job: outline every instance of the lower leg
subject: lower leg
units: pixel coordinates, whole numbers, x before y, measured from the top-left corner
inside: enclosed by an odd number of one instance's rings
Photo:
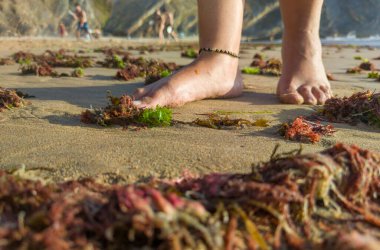
[[[282,54],[284,63],[283,72],[279,83],[277,92],[281,100],[286,103],[297,104],[323,104],[331,95],[330,87],[322,60],[322,49],[319,34],[320,20],[323,2],[323,0],[280,0],[282,17],[284,23],[283,50]]]
[[[170,77],[163,79],[144,88],[138,89],[134,95],[136,99],[141,100],[141,106],[149,107],[162,106],[178,106],[193,101],[209,98],[232,97],[240,94],[242,90],[242,81],[238,69],[238,60],[228,55],[204,52],[192,63]],[[199,12],[200,47],[224,49],[238,54],[240,45],[243,15],[244,0],[198,0]]]

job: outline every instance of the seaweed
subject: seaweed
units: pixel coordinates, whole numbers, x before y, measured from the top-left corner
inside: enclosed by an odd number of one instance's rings
[[[143,109],[134,105],[132,96],[124,95],[119,98],[112,96],[110,92],[107,97],[109,102],[105,108],[97,109],[88,109],[81,113],[81,122],[88,124],[96,124],[104,127],[114,125],[119,125],[125,127],[131,126],[142,127],[160,127],[169,126],[171,123],[172,115],[172,111],[167,108],[158,106],[154,109]]]
[[[0,229],[2,249],[134,249],[289,249],[356,249],[360,246],[370,246],[374,249],[379,249],[380,214],[378,206],[378,193],[380,189],[380,154],[352,146],[338,144],[319,153],[301,154],[300,150],[279,155],[276,147],[269,161],[253,165],[251,173],[214,173],[203,176],[187,174],[180,178],[172,180],[154,180],[144,183],[102,185],[91,179],[46,184],[33,180],[28,180],[4,171],[0,171]]]
[[[198,52],[193,48],[189,48],[185,50],[186,51],[181,52],[181,56],[186,58],[190,58],[194,59],[198,57]]]
[[[52,67],[46,64],[40,65],[39,64],[26,62],[27,63],[21,63],[20,66],[19,70],[20,70],[22,75],[34,75],[42,77],[48,77],[46,76],[54,77],[58,77],[59,75]]]
[[[354,125],[360,122],[371,126],[380,127],[380,93],[376,93],[368,91],[364,92],[355,93],[349,97],[338,98],[340,97],[334,97],[326,101],[326,102],[322,109],[319,110],[316,115],[320,119],[327,120],[333,122],[337,122],[346,123]]]
[[[347,69],[346,73],[349,74],[360,74],[362,71],[363,70],[359,67],[355,67]]]
[[[251,64],[251,67],[245,67],[242,71],[242,73],[249,74],[259,74],[271,76],[280,76],[281,74],[282,68],[282,64],[281,60],[274,58],[270,58],[269,60],[265,61],[259,56],[258,55]]]
[[[171,75],[173,73],[169,70],[165,69],[166,70],[160,70],[159,68],[155,68],[148,72],[145,78],[145,85],[148,85],[157,81],[163,78],[165,78]]]
[[[256,67],[245,67],[242,69],[242,73],[247,74],[254,75],[258,75],[262,73],[260,68]]]
[[[379,72],[375,71],[373,72],[369,72],[368,74],[368,78],[373,79],[378,79],[380,76]]]
[[[74,70],[71,74],[72,77],[75,77],[79,78],[84,77],[85,73],[84,69],[79,67],[79,68],[74,69]],[[62,74],[61,75],[62,77]]]
[[[27,105],[27,103],[24,99],[24,97],[30,97],[17,90],[8,89],[1,87],[0,88],[0,112],[7,109],[10,110],[10,109],[23,107]]]
[[[332,125],[323,125],[319,122],[314,122],[306,120],[304,117],[297,117],[294,121],[287,123],[282,124],[281,128],[279,132],[285,139],[294,141],[310,143],[316,143],[320,141],[322,136],[329,136],[333,135],[336,131]]]
[[[250,121],[245,119],[231,119],[227,116],[223,116],[216,114],[208,114],[206,119],[199,119],[199,118],[190,123],[190,124],[198,126],[210,128],[215,129],[226,129],[231,128],[236,129],[256,126],[257,127],[268,127],[269,125],[269,121],[264,119],[259,119],[253,122]]]
[[[367,60],[364,60],[358,67],[363,70],[368,71],[374,71],[376,70],[376,66],[371,62]]]
[[[87,56],[70,55],[64,50],[62,49],[56,52],[49,50],[45,51],[42,55],[37,55],[27,52],[20,51],[16,53],[12,56],[15,61],[20,64],[30,64],[34,63],[38,65],[47,65],[51,67],[66,67],[75,68],[79,67],[84,68],[93,67],[94,63],[92,59]]]
[[[135,65],[131,64],[129,65],[128,65],[123,69],[117,71],[116,78],[120,80],[123,80],[127,81],[132,80],[141,75],[141,71],[139,67]]]
[[[0,66],[9,65],[14,65],[16,63],[15,60],[14,60],[11,58],[1,58],[0,61]]]

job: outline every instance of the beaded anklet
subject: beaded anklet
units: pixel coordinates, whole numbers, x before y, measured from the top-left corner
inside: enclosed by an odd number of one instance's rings
[[[232,52],[227,50],[218,49],[210,48],[202,48],[199,50],[199,54],[201,54],[203,52],[211,52],[225,54],[235,58],[240,58],[238,54]]]

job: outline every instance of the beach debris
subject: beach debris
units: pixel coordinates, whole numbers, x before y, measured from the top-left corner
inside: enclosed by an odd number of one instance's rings
[[[376,69],[375,63],[374,65],[372,62],[371,62],[367,60],[364,60],[359,66],[360,69],[367,71],[375,71]]]
[[[368,78],[373,79],[378,79],[380,76],[379,72],[377,71],[372,71],[374,72],[369,72],[368,74]]]
[[[280,131],[280,134],[288,140],[301,142],[308,143],[316,143],[320,141],[323,136],[329,136],[333,135],[336,131],[332,125],[324,125],[317,121],[317,122],[308,121],[303,117],[297,117],[294,121],[287,123],[282,124]]]
[[[154,109],[142,109],[133,104],[133,97],[126,95],[119,97],[114,97],[109,92],[108,97],[109,104],[105,108],[95,109],[88,109],[81,114],[81,122],[88,124],[96,124],[102,126],[120,125],[124,127],[132,126],[141,127],[162,127],[171,125],[172,115],[172,111],[168,108],[158,106]]]
[[[4,111],[6,109],[10,110],[10,109],[23,107],[27,105],[27,103],[24,99],[24,97],[29,97],[28,95],[16,90],[3,88],[4,87],[0,87],[0,112]]]
[[[253,57],[254,60],[264,60],[264,55],[260,53],[255,53]]]
[[[84,69],[79,67],[75,69],[74,70],[71,74],[72,78],[73,77],[81,78],[84,77],[85,73]],[[62,74],[61,75],[62,77]]]
[[[59,75],[52,67],[46,64],[41,65],[34,63],[29,63],[28,61],[25,63],[20,64],[20,66],[19,70],[20,70],[22,75],[34,75],[42,77],[58,77]]]
[[[96,53],[102,53],[106,55],[107,56],[111,56],[117,55],[123,57],[128,57],[132,54],[130,52],[122,47],[106,47],[108,46],[100,48],[94,49],[95,54]]]
[[[261,56],[257,56],[251,64],[251,67],[247,67],[243,68],[242,73],[247,74],[251,74],[255,75],[259,74],[271,76],[279,76],[281,75],[282,67],[282,63],[280,59],[272,58],[268,59],[270,60],[264,61],[265,60],[258,58]]]
[[[363,70],[359,67],[355,67],[347,69],[346,73],[349,74],[360,74],[362,71]]]
[[[124,80],[127,81],[132,80],[140,76],[141,74],[140,68],[136,65],[132,64],[130,64],[124,68],[117,71],[116,78],[120,80]]]
[[[262,72],[260,68],[258,67],[245,67],[242,69],[242,73],[246,74],[255,75],[260,75]]]
[[[331,122],[336,122],[347,123],[353,125],[355,125],[360,122],[372,126],[380,127],[380,93],[376,93],[370,91],[355,93],[349,97],[338,98],[340,97],[334,97],[326,101],[324,105],[317,113],[317,117],[323,120],[327,120]]]
[[[0,171],[0,215],[1,249],[137,249],[285,249],[356,249],[360,246],[372,246],[364,249],[378,249],[380,245],[379,240],[380,220],[377,195],[380,185],[380,154],[352,146],[338,144],[317,154],[301,154],[300,150],[282,154],[277,153],[277,146],[269,162],[253,165],[251,173],[243,174],[235,173],[214,173],[203,176],[185,174],[182,178],[171,180],[155,180],[145,183],[102,185],[90,179],[60,183],[43,184],[39,181],[27,179]]]
[[[151,72],[147,72],[145,79],[145,85],[148,85],[157,81],[163,78],[165,78],[173,74],[172,73],[170,70],[164,69],[166,70],[161,70],[158,68],[153,68]]]
[[[0,61],[0,66],[11,65],[13,65],[17,63],[11,58],[1,58]]]
[[[331,81],[337,81],[336,77],[331,73],[327,73],[326,75],[328,80]]]
[[[181,56],[186,58],[190,58],[194,59],[198,57],[198,51],[197,51],[193,48],[187,48],[187,49],[181,52]]]
[[[253,122],[250,121],[245,119],[230,119],[229,116],[223,116],[216,114],[207,114],[207,118],[206,119],[202,119],[198,118],[189,124],[215,129],[240,129],[248,127],[268,127],[269,125],[269,121],[265,119],[259,119]]]
[[[51,67],[64,67],[77,68],[77,67],[86,68],[91,67],[95,64],[92,58],[87,56],[69,55],[67,51],[62,49],[57,51],[46,50],[43,54],[39,55],[21,51],[14,54],[13,58],[17,63],[22,64],[32,64],[34,63],[38,65],[47,65]]]
[[[119,79],[128,81],[133,79],[137,77],[148,77],[148,78],[152,77],[152,79],[148,82],[152,81],[154,77],[158,78],[162,74],[164,75],[169,72],[173,72],[180,67],[174,63],[166,63],[162,61],[158,60],[151,59],[137,58],[124,58],[125,67],[117,72],[116,78]]]
[[[367,60],[361,56],[354,56],[354,60],[358,60],[362,61]]]

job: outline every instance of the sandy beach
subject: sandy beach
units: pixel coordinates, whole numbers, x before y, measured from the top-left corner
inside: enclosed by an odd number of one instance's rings
[[[106,91],[118,96],[125,93],[133,93],[134,89],[144,85],[142,78],[127,83],[113,78],[117,70],[97,67],[86,69],[84,78],[57,78],[30,76],[22,76],[18,70],[18,65],[0,66],[0,86],[7,88],[16,88],[35,97],[27,107],[0,113],[0,169],[9,169],[24,166],[28,169],[41,168],[36,174],[58,181],[91,176],[107,182],[119,179],[131,182],[152,177],[170,178],[179,176],[186,170],[196,173],[225,172],[250,172],[252,163],[268,160],[276,144],[281,144],[280,151],[289,151],[300,147],[299,143],[286,141],[277,134],[278,125],[302,115],[306,116],[312,113],[316,107],[287,105],[280,104],[275,95],[277,77],[244,75],[245,90],[241,97],[227,100],[206,100],[189,104],[173,110],[175,120],[191,121],[206,113],[217,111],[228,111],[233,113],[229,116],[252,120],[263,118],[270,120],[270,128],[250,128],[238,130],[216,130],[186,125],[177,125],[165,128],[156,128],[138,131],[127,131],[120,127],[104,128],[82,124],[78,115],[88,107],[103,107],[106,103]],[[349,95],[358,91],[379,89],[380,83],[367,78],[367,74],[350,75],[345,73],[346,69],[358,65],[359,61],[354,61],[354,55],[370,59],[380,56],[380,50],[359,49],[346,47],[340,50],[333,46],[324,49],[324,59],[327,71],[338,79],[331,82],[334,93],[339,96]],[[125,47],[151,43],[152,41],[141,42],[118,39],[106,39],[89,43],[79,43],[73,40],[15,39],[0,40],[0,57],[6,57],[19,50],[41,53],[47,49],[56,50],[61,49],[87,50],[107,46],[121,46]],[[342,124],[333,124],[338,131],[334,136],[325,138],[318,144],[302,144],[304,152],[316,152],[340,142],[357,145],[365,149],[379,150],[380,130],[363,125],[353,126]],[[181,58],[180,51],[163,51],[150,53],[142,56],[150,58],[157,58],[183,65],[190,63],[191,59]],[[242,47],[240,66],[247,66],[251,63],[253,55],[262,50],[262,46],[246,45]],[[280,58],[280,46],[263,52],[267,57]],[[91,53],[87,53],[101,58],[102,54]],[[65,72],[71,69],[56,69],[60,72]],[[139,55],[139,51],[131,51],[135,56]],[[380,61],[373,61],[379,69]]]

